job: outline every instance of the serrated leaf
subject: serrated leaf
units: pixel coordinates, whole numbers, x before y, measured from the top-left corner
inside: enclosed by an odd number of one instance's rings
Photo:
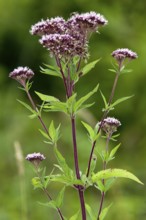
[[[119,178],[119,177],[123,178],[127,178],[137,182],[138,183],[143,184],[135,175],[128,171],[121,169],[105,169],[107,170],[100,171],[92,176],[92,181],[95,182],[101,179],[115,178]]]
[[[82,74],[81,75],[83,76],[87,74],[90,70],[94,68],[96,64],[101,60],[99,59],[94,61],[93,61],[84,66],[80,71]]]
[[[99,83],[93,90],[86,95],[82,97],[77,101],[76,102],[74,106],[74,110],[75,112],[81,108],[82,104],[86,101],[96,92],[97,92],[99,85]]]
[[[109,206],[103,209],[99,217],[99,220],[104,220],[107,214],[107,213],[112,205],[111,203]]]
[[[70,216],[69,220],[78,220],[79,212],[79,211],[71,217]]]
[[[86,209],[91,219],[92,220],[96,220],[96,218],[95,214],[92,209],[88,204],[85,204]]]
[[[59,99],[58,99],[53,96],[46,95],[35,91],[35,92],[39,97],[42,101],[47,102],[55,102],[53,101],[58,102],[59,102]]]
[[[63,187],[61,191],[60,190],[58,197],[57,195],[56,204],[59,209],[60,208],[63,202],[64,195],[65,189],[65,187]]]

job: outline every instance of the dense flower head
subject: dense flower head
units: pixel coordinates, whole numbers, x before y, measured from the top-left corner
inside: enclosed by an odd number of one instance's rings
[[[95,12],[91,11],[91,12],[79,14],[75,13],[66,21],[61,17],[57,17],[45,20],[42,19],[42,20],[31,27],[30,33],[33,35],[38,35],[42,37],[39,41],[39,42],[50,51],[50,55],[52,56],[56,55],[60,58],[65,56],[66,59],[67,55],[69,58],[77,55],[85,59],[88,57],[88,39],[92,32],[97,31],[98,27],[107,24],[107,20],[100,14],[98,14]]]
[[[91,32],[96,31],[99,26],[102,26],[107,24],[108,22],[104,17],[104,16],[98,13],[91,11],[92,12],[84,13],[80,14],[76,13],[72,16],[71,17],[68,21],[68,24],[70,24],[74,26],[75,28],[75,26],[82,30],[84,32],[89,32],[89,31]]]
[[[19,67],[15,69],[11,72],[10,71],[9,77],[14,79],[21,83],[23,86],[25,83],[25,81],[31,79],[34,75],[34,73],[30,68],[26,67]]]
[[[71,57],[75,55],[80,55],[81,57],[84,53],[84,48],[83,48],[81,43],[70,35],[68,34],[51,34],[47,35],[44,35],[39,41],[40,43],[50,51],[51,56],[56,55],[59,57],[65,56],[69,56]]]
[[[30,32],[33,35],[39,35],[41,36],[47,34],[51,34],[58,33],[63,34],[65,31],[65,20],[61,17],[57,17],[53,18],[44,20],[43,19],[39,22],[32,26]]]
[[[45,158],[43,154],[37,153],[33,152],[35,153],[29,154],[27,155],[25,159],[29,161],[35,165],[36,166],[38,166],[39,165],[41,161],[45,160]]]
[[[113,117],[108,117],[103,120],[104,121],[99,122],[99,126],[101,126],[101,129],[107,133],[107,134],[111,134],[117,131],[117,129],[121,124],[121,122],[117,119],[116,119]]]
[[[120,48],[122,49],[118,49],[112,52],[112,54],[111,54],[116,60],[121,61],[127,58],[131,59],[135,59],[139,56],[137,56],[137,53],[133,52],[133,51],[126,48]]]

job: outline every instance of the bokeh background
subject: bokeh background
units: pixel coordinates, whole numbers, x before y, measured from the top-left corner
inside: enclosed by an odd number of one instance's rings
[[[39,21],[43,18],[61,16],[67,19],[72,12],[85,12],[94,10],[104,15],[110,23],[107,26],[100,29],[100,34],[94,34],[90,41],[90,59],[91,61],[101,57],[101,60],[93,71],[81,80],[77,87],[78,92],[81,96],[91,90],[98,82],[103,93],[108,98],[114,78],[114,74],[108,71],[112,64],[111,52],[116,49],[126,47],[138,53],[139,58],[129,63],[129,68],[134,70],[132,73],[122,75],[118,83],[115,98],[134,94],[133,98],[119,105],[110,115],[116,117],[121,121],[120,136],[119,140],[122,144],[118,152],[116,159],[111,163],[111,167],[123,168],[132,172],[140,178],[142,182],[146,183],[146,134],[146,67],[145,63],[146,53],[146,30],[145,26],[146,16],[146,1],[121,0],[70,0],[44,0],[40,1],[36,0],[0,0],[0,220],[37,220],[44,219],[55,220],[59,219],[55,211],[39,205],[37,201],[46,202],[46,199],[41,191],[32,189],[31,180],[34,174],[29,162],[21,161],[23,166],[17,165],[16,154],[14,146],[20,144],[24,158],[28,153],[40,151],[45,154],[47,159],[44,163],[49,173],[52,169],[55,161],[53,153],[52,147],[45,144],[41,135],[37,129],[41,127],[37,119],[31,121],[28,117],[29,112],[20,105],[17,101],[17,98],[27,102],[26,96],[18,87],[17,82],[7,77],[9,72],[19,66],[28,66],[36,72],[31,93],[37,103],[40,103],[33,91],[35,90],[62,98],[64,95],[64,90],[61,81],[55,78],[40,74],[40,66],[44,63],[54,63],[49,57],[47,52],[38,42],[38,38],[30,35],[29,32],[31,25]],[[112,189],[107,195],[106,206],[113,200],[113,204],[107,218],[109,220],[133,220],[146,219],[146,192],[145,187],[129,180],[119,180],[114,185]],[[96,104],[89,110],[79,115],[77,124],[78,134],[80,168],[85,170],[90,148],[85,131],[80,123],[80,119],[89,121],[93,126],[100,118],[103,105],[99,92],[94,97]],[[56,125],[62,122],[62,135],[60,143],[60,149],[67,158],[68,164],[73,165],[72,158],[72,151],[69,120],[63,114],[44,114],[44,119],[48,125],[53,117]],[[63,210],[67,216],[75,213],[78,209],[78,197],[76,191],[67,188]],[[86,201],[97,211],[100,194],[96,190],[88,189],[86,193]],[[52,184],[49,189],[54,198],[61,187],[57,184]]]

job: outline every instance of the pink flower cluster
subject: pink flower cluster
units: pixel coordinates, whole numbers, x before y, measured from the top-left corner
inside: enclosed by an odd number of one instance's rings
[[[42,45],[50,51],[50,55],[52,56],[56,56],[60,58],[63,57],[68,57],[79,56],[83,58],[87,58],[88,56],[88,43],[89,33],[91,34],[93,32],[97,31],[98,27],[102,26],[107,24],[107,20],[101,15],[96,13],[97,12],[88,12],[90,13],[86,13],[80,14],[76,13],[73,15],[66,21],[61,17],[58,17],[45,20],[42,20],[31,27],[30,33],[33,35],[38,35],[42,37],[39,41]]]

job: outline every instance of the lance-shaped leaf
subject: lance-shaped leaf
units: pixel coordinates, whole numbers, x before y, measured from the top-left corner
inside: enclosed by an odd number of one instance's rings
[[[44,65],[48,68],[44,68],[40,67],[41,71],[41,73],[53,76],[61,77],[62,78],[59,68],[57,66],[55,67],[50,65],[46,65],[46,64]]]
[[[33,109],[26,103],[22,101],[17,99],[18,102],[20,103],[33,114],[28,116],[32,119],[37,117],[41,114],[40,113],[37,108],[36,111]]]
[[[94,212],[93,211],[91,207],[87,204],[85,204],[86,209],[89,215],[91,220],[96,220],[97,219]]]
[[[105,169],[107,170],[100,171],[92,176],[92,179],[93,183],[97,183],[95,182],[102,179],[117,178],[119,177],[123,178],[127,178],[137,182],[138,183],[143,184],[135,175],[128,171],[121,169]]]
[[[93,90],[84,96],[82,97],[77,101],[76,102],[74,106],[74,112],[76,112],[80,109],[82,109],[82,107],[83,103],[87,101],[93,94],[97,92],[99,85],[99,83]]]
[[[53,96],[46,95],[38,92],[35,92],[39,97],[42,101],[47,102],[51,102],[58,101],[59,103],[59,99],[58,99]]]
[[[59,193],[56,200],[56,205],[59,209],[60,208],[63,202],[64,195],[65,189],[65,187],[63,187],[61,191]]]
[[[71,217],[70,216],[69,220],[78,220],[79,212],[79,211]]]
[[[110,109],[114,107],[120,103],[129,99],[133,97],[133,95],[131,96],[123,97],[117,100],[109,106]]]
[[[60,166],[64,172],[66,176],[70,177],[71,176],[72,176],[73,171],[71,170],[67,164],[65,159],[62,155],[57,148],[58,147],[54,147],[54,149],[55,155]]]
[[[99,217],[99,220],[104,220],[107,214],[107,213],[112,205],[111,203],[109,206],[103,209]]]
[[[101,60],[99,59],[94,61],[93,61],[87,64],[79,71],[79,75],[83,76],[87,74],[89,71],[90,73],[90,70],[94,68],[96,64]]]

